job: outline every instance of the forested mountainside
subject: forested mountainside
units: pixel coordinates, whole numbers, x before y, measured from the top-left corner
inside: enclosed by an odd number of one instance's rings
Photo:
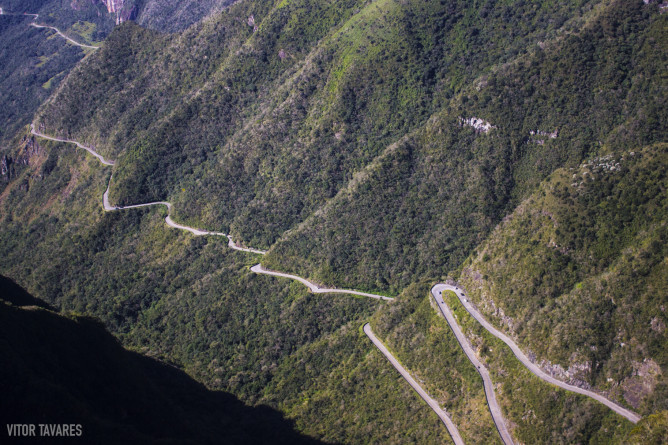
[[[137,16],[135,20],[142,26],[165,32],[174,32],[183,30],[195,23],[213,14],[223,10],[223,8],[233,3],[233,0],[185,0],[173,1],[151,0],[123,0],[123,3],[135,4],[137,9]]]
[[[49,38],[54,32],[50,30],[39,29],[29,25],[36,19],[32,16],[26,16],[21,13],[9,15],[6,10],[0,17],[0,88],[2,92],[0,99],[0,146],[6,147],[19,129],[30,122],[37,109],[56,88],[73,67],[84,55],[84,50],[60,38]]]
[[[540,360],[549,360],[570,378],[585,381],[625,400],[636,409],[646,413],[668,408],[668,382],[663,371],[668,365],[665,313],[668,302],[668,270],[666,266],[668,233],[665,216],[668,209],[666,186],[668,166],[668,145],[658,144],[630,152],[594,158],[578,167],[558,170],[508,216],[462,266],[458,281],[467,288],[472,299],[510,333],[531,349]]]
[[[74,0],[70,2],[51,0],[2,0],[0,4],[3,13],[0,17],[0,87],[3,93],[0,97],[0,144],[7,144],[20,127],[30,122],[38,107],[54,90],[80,59],[92,50],[75,45],[57,36],[55,30],[47,28],[34,28],[31,23],[55,27],[69,37],[80,43],[91,45],[101,44],[117,23],[133,20],[147,27],[162,32],[171,32],[182,30],[226,6],[229,0],[190,1],[122,0]]]
[[[516,205],[550,173],[559,167],[574,167],[597,154],[615,153],[666,139],[666,87],[662,68],[668,57],[666,16],[653,17],[632,2],[620,2],[589,21],[582,32],[570,34],[501,66],[495,67],[468,85],[441,111],[434,114],[420,127],[384,150],[334,197],[272,247],[266,264],[305,271],[318,280],[372,288],[402,288],[417,275],[435,278],[456,267]],[[466,121],[474,116],[490,124],[474,126]]]
[[[119,443],[219,443],[223,436],[226,443],[295,443],[314,444],[319,443],[295,432],[289,422],[282,418],[280,413],[267,407],[249,407],[230,394],[218,391],[210,391],[184,373],[171,366],[124,349],[97,320],[80,315],[58,315],[7,278],[0,276],[0,348],[4,361],[0,374],[0,388],[4,397],[0,406],[0,415],[5,423],[60,423],[81,425],[80,435],[62,440],[78,443],[114,444]],[[20,438],[25,444],[55,439]],[[3,441],[8,440],[7,431],[3,428]]]
[[[492,378],[510,432],[521,443],[661,443],[667,433],[666,346],[668,262],[666,252],[666,79],[668,18],[663,4],[638,0],[516,1],[241,1],[171,35],[128,22],[117,26],[99,49],[82,59],[31,120],[38,131],[89,145],[116,164],[108,168],[72,145],[44,140],[23,126],[6,145],[0,188],[0,270],[55,307],[95,315],[127,346],[176,364],[212,389],[229,391],[248,404],[266,403],[288,415],[300,432],[329,442],[434,443],[450,440],[446,429],[359,330],[365,321],[451,415],[466,443],[500,443],[479,377],[436,309],[428,290],[437,281],[455,280],[493,323],[513,338],[542,367],[565,381],[593,389],[644,418],[636,425],[593,400],[549,385],[529,372],[502,343],[476,323],[454,296],[444,295]],[[109,201],[119,206],[165,200],[172,203],[171,217],[182,224],[228,233],[243,245],[269,250],[266,257],[227,249],[227,239],[200,237],[166,227],[161,206],[104,213],[101,200],[109,183]],[[307,277],[320,284],[382,293],[396,297],[392,303],[342,295],[308,293],[300,283],[250,273],[249,266],[261,262],[267,268]]]
[[[1,269],[31,292],[62,310],[95,315],[129,348],[178,366],[211,389],[229,391],[249,405],[264,403],[280,409],[296,422],[300,432],[332,442],[404,442],[441,443],[448,437],[435,415],[405,386],[379,353],[370,350],[368,341],[358,328],[380,304],[374,300],[309,294],[303,286],[250,273],[249,266],[259,261],[256,255],[232,251],[218,238],[198,237],[165,226],[163,209],[150,208],[108,213],[102,211],[101,198],[110,175],[96,160],[71,146],[30,137],[16,140],[19,150],[16,175],[2,194]]]
[[[93,59],[79,66],[71,81],[40,112],[37,122],[52,132],[86,141],[119,161],[110,194],[121,205],[170,197],[180,218],[209,227],[227,230],[251,246],[268,247],[286,230],[298,224],[351,180],[353,175],[418,126],[486,68],[505,62],[553,34],[564,21],[554,22],[555,8],[519,2],[499,8],[475,8],[468,2],[345,2],[328,3],[303,1],[268,3],[239,2],[213,21],[208,21],[177,37],[158,36],[129,24],[119,30]],[[579,5],[561,2],[555,7],[564,16],[579,14]],[[508,32],[506,23],[512,18],[516,32]],[[641,8],[637,13],[650,19],[650,11]],[[257,30],[246,21],[252,14]]]

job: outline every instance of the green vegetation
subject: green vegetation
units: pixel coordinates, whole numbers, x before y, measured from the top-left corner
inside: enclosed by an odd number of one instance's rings
[[[635,152],[593,158],[575,169],[559,169],[510,215],[504,221],[463,265],[459,281],[469,292],[470,297],[495,321],[541,359],[546,359],[565,368],[582,366],[572,377],[592,384],[646,414],[666,408],[668,381],[661,370],[668,367],[666,317],[668,270],[666,263],[668,233],[665,220],[668,209],[666,173],[668,165],[668,145],[658,144]]]
[[[431,284],[422,283],[409,286],[394,303],[385,306],[375,314],[371,323],[374,331],[386,344],[402,363],[425,388],[427,392],[444,406],[459,430],[465,443],[488,444],[502,444],[500,437],[496,432],[486,401],[481,378],[465,355],[449,327],[432,305],[428,295]]]
[[[429,291],[431,283],[408,287],[395,302],[376,312],[373,321],[374,329],[408,368],[416,370],[415,375],[451,414],[466,442],[477,443],[501,443],[497,434],[489,436],[494,427],[485,399],[481,379],[474,368],[462,353],[456,338],[436,308]],[[633,425],[604,406],[588,398],[558,389],[542,381],[529,372],[514,356],[509,348],[482,328],[466,311],[454,295],[446,294],[446,302],[452,309],[461,327],[488,368],[496,385],[497,396],[515,437],[524,443],[628,443],[627,435]]]
[[[473,7],[469,2],[442,3],[421,1],[362,3],[355,1],[328,3],[300,0],[274,4],[240,2],[219,15],[175,36],[159,36],[128,24],[121,26],[86,66],[82,66],[37,118],[49,130],[88,141],[119,161],[111,195],[122,204],[169,198],[181,220],[226,230],[249,245],[268,247],[288,229],[296,226],[347,185],[355,173],[412,130],[417,129],[471,81],[496,64],[514,59],[520,50],[542,39],[553,37],[563,21],[549,22],[556,15],[576,18],[590,10],[585,2],[561,2],[540,10],[522,0],[488,10]],[[459,35],[473,23],[481,25],[470,42]],[[507,33],[506,24],[512,16],[517,33]],[[256,33],[246,20],[251,14],[259,26]]]
[[[633,428],[633,424],[601,404],[587,397],[562,390],[546,383],[535,376],[516,359],[508,347],[485,330],[466,310],[452,292],[446,292],[443,299],[453,311],[463,331],[471,341],[472,345],[490,371],[492,379],[496,384],[496,393],[506,418],[510,420],[514,436],[524,443],[586,443],[597,444],[626,443],[629,431]]]
[[[214,237],[195,237],[166,226],[161,208],[104,213],[100,204],[109,173],[95,160],[68,144],[39,141],[40,147],[3,194],[0,268],[21,282],[29,283],[29,290],[63,311],[94,314],[129,348],[174,364],[211,389],[229,391],[249,405],[268,404],[294,419],[300,431],[333,442],[398,442],[407,441],[441,443],[448,433],[437,418],[399,377],[381,355],[366,358],[371,349],[367,339],[356,330],[382,302],[339,296],[309,294],[300,283],[250,273],[248,267],[258,261],[257,256],[228,249],[225,241]],[[316,402],[309,406],[293,400],[305,391]],[[298,367],[309,371],[306,381],[298,377]]]
[[[217,13],[233,2],[230,0],[182,0],[174,2],[167,2],[159,0],[136,0],[134,1],[126,1],[127,9],[137,4],[138,8],[138,13],[137,22],[142,26],[166,32],[182,31],[191,25],[210,15]]]
[[[386,148],[335,196],[274,244],[265,262],[270,268],[303,273],[318,281],[368,289],[391,289],[395,294],[418,277],[437,279],[460,264],[501,220],[515,208],[550,173],[561,166],[574,167],[597,152],[618,153],[623,149],[640,148],[637,144],[666,140],[666,128],[657,122],[666,120],[665,93],[661,88],[661,64],[668,60],[666,16],[648,15],[647,10],[630,2],[619,2],[597,16],[581,33],[552,42],[544,51],[538,47],[509,64],[496,67],[480,77],[443,110],[433,115],[423,126]],[[487,134],[475,132],[471,127],[461,125],[460,117],[482,117],[497,127]],[[550,133],[557,130],[557,137],[531,135],[531,131]]]
[[[303,348],[277,368],[276,377],[267,387],[263,401],[276,406],[291,418],[295,418],[298,429],[329,442],[362,443],[451,443],[450,436],[441,421],[403,379],[361,331],[359,323],[351,323],[344,326],[336,333]],[[322,377],[321,372],[326,372],[326,378]]]
[[[78,21],[72,25],[69,31],[74,35],[82,37],[84,42],[89,43],[99,43],[94,41],[93,40],[93,36],[96,31],[96,24],[91,22],[85,21]]]
[[[28,26],[33,17],[1,15],[0,20],[0,82],[2,113],[0,113],[0,147],[6,147],[22,126],[27,125],[38,108],[64,77],[62,73],[67,72],[84,56],[80,48],[66,43],[64,39],[46,39],[49,32]],[[48,88],[42,87],[48,83]]]
[[[56,27],[78,42],[96,44],[102,42],[113,29],[116,18],[114,14],[108,14],[103,2],[92,2],[88,0],[73,0],[69,2],[50,0],[4,0],[1,5],[5,12],[0,18],[0,89],[3,93],[0,101],[3,111],[0,115],[0,147],[6,146],[22,126],[28,124],[38,108],[66,75],[89,50],[80,48],[55,35],[55,31],[30,27],[33,17],[22,13],[39,14],[38,23]],[[162,2],[148,0],[126,1],[124,10],[129,11],[134,7],[140,23],[159,30],[173,31],[186,28],[213,11],[218,10],[229,1],[225,0]]]
[[[0,179],[0,270],[56,309],[97,316],[125,346],[176,365],[213,390],[229,391],[249,405],[266,403],[294,420],[297,430],[330,442],[443,442],[448,432],[358,329],[365,320],[454,417],[468,442],[498,442],[478,377],[426,296],[433,282],[456,276],[485,314],[555,372],[562,366],[577,383],[590,385],[647,417],[636,428],[597,402],[549,387],[525,370],[508,349],[483,331],[454,300],[450,302],[498,384],[499,398],[517,439],[525,443],[617,443],[662,438],[667,397],[666,343],[666,124],[665,66],[668,62],[668,15],[639,0],[495,1],[284,0],[272,2],[243,0],[176,34],[164,34],[127,22],[115,28],[100,48],[81,61],[62,83],[57,75],[69,70],[52,51],[36,52],[30,62],[39,80],[27,80],[26,109],[20,108],[20,82],[7,87],[12,103],[1,161],[12,161]],[[168,199],[176,221],[229,234],[248,246],[270,249],[262,265],[330,285],[397,295],[393,303],[310,293],[299,283],[252,274],[247,268],[261,258],[227,249],[225,239],[193,236],[165,226],[163,207],[104,213],[100,202],[112,171],[111,201],[121,205]],[[117,164],[107,169],[75,147],[28,137],[25,123],[47,93],[40,87],[51,78],[51,96],[33,120],[45,132],[90,144]],[[109,28],[81,13],[94,26],[73,26],[88,39],[98,40]],[[157,24],[190,16],[176,8],[154,16]],[[201,11],[216,9],[220,2],[203,1]],[[23,68],[14,55],[8,74]],[[63,22],[69,30],[76,21],[72,15]],[[58,39],[42,39],[42,44],[64,44]]]
[[[639,422],[638,426],[633,429],[629,437],[629,443],[632,445],[642,445],[646,444],[655,445],[660,445],[666,443],[668,440],[668,411],[664,410],[643,419]]]

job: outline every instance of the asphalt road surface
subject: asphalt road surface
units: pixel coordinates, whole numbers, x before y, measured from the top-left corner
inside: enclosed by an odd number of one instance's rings
[[[309,288],[314,293],[333,293],[352,294],[376,299],[387,300],[393,300],[393,298],[385,296],[352,290],[332,288],[322,288],[311,282],[299,276],[268,270],[262,267],[260,263],[250,268],[252,271],[259,274],[263,274],[292,279],[300,282]]]
[[[481,376],[483,380],[484,389],[489,407],[493,420],[502,439],[506,445],[514,444],[512,437],[508,429],[500,408],[496,399],[494,388],[489,372],[485,366],[481,363],[461,329],[450,309],[444,301],[441,293],[445,290],[451,290],[455,288],[444,284],[438,284],[432,287],[431,292],[446,320],[450,326],[464,352]]]
[[[636,423],[642,418],[637,414],[622,407],[599,394],[564,382],[553,377],[545,372],[527,357],[513,340],[490,324],[465,296],[462,289],[452,286],[443,285],[445,290],[451,290],[456,294],[462,304],[466,309],[486,330],[509,346],[514,354],[530,371],[543,380],[566,390],[587,396],[603,404],[632,422]]]
[[[414,380],[410,374],[389,351],[379,339],[375,336],[368,322],[362,327],[365,333],[380,351],[390,362],[410,385],[431,408],[435,412],[445,425],[451,437],[456,445],[463,445],[464,443],[456,426],[444,410],[440,406],[437,401],[430,397],[418,383]]]

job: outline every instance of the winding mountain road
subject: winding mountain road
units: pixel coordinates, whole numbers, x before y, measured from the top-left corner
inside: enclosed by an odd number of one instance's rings
[[[450,309],[444,301],[441,293],[445,290],[455,290],[455,287],[440,283],[432,287],[431,292],[448,324],[455,335],[463,351],[479,373],[483,380],[484,389],[491,415],[498,431],[503,441],[506,445],[510,445],[514,444],[512,437],[508,429],[495,395],[494,386],[487,368],[481,363],[461,329]]]
[[[456,445],[464,445],[462,438],[456,426],[448,415],[440,406],[437,401],[427,394],[425,390],[414,380],[410,374],[389,351],[381,341],[376,337],[371,328],[368,322],[363,327],[364,332],[378,349],[388,360],[409,384],[431,408],[438,416],[447,428],[448,432]]]
[[[453,286],[443,285],[438,285],[440,290],[449,290],[454,292],[464,307],[486,330],[509,346],[513,353],[522,364],[538,377],[547,382],[566,390],[587,396],[601,403],[632,422],[636,423],[642,418],[637,414],[620,406],[601,395],[589,390],[584,389],[564,382],[553,377],[545,372],[528,358],[514,341],[505,334],[501,332],[485,319],[479,311],[465,297],[462,289]]]
[[[105,211],[113,211],[137,208],[159,205],[165,206],[168,210],[168,214],[165,220],[167,225],[171,227],[189,232],[196,236],[220,236],[228,238],[228,247],[235,250],[264,255],[266,251],[250,248],[243,247],[236,244],[230,235],[220,232],[215,232],[207,231],[179,224],[173,221],[170,215],[172,207],[171,203],[164,201],[153,202],[124,206],[115,206],[110,204],[109,197],[109,190],[113,175],[109,179],[107,188],[103,196],[103,207]],[[97,158],[100,163],[106,166],[111,166],[116,165],[114,161],[108,160],[98,153],[91,147],[85,146],[77,141],[46,135],[34,129],[34,124],[31,123],[31,133],[36,136],[53,141],[73,144],[80,148],[85,150],[92,155]]]
[[[541,379],[567,390],[588,396],[602,403],[636,424],[640,420],[640,416],[612,402],[599,394],[562,382],[547,374],[529,360],[526,356],[512,340],[492,326],[464,297],[462,290],[456,287],[444,284],[438,284],[433,287],[431,292],[468,358],[474,365],[483,379],[484,387],[491,414],[503,441],[508,445],[513,443],[495,396],[493,384],[488,371],[478,359],[460,328],[442,296],[443,291],[450,290],[454,292],[467,310],[485,329],[508,345],[519,360],[532,372]],[[108,195],[112,177],[110,177],[108,186],[103,196],[103,207],[105,211],[113,211],[159,205],[167,206],[168,214],[165,220],[167,225],[174,228],[187,231],[196,236],[223,236],[228,238],[228,246],[233,249],[263,255],[267,251],[244,247],[235,244],[231,236],[224,233],[207,231],[179,224],[173,221],[170,216],[172,204],[165,201],[161,201],[125,206],[114,206],[110,204]],[[285,273],[268,270],[257,264],[250,269],[253,273],[262,274],[292,279],[300,282],[306,286],[314,293],[337,293],[357,295],[382,300],[394,300],[390,297],[352,290],[332,288],[323,288],[299,276]],[[31,133],[36,136],[58,142],[71,143],[95,156],[102,165],[109,166],[115,165],[114,161],[107,160],[93,149],[73,140],[49,136],[37,131],[31,123]]]
[[[601,403],[634,423],[642,419],[639,415],[618,405],[597,393],[568,384],[549,375],[528,359],[514,341],[491,325],[464,296],[463,291],[457,287],[440,283],[432,287],[431,293],[464,352],[482,378],[489,409],[499,434],[506,445],[515,444],[508,429],[495,395],[494,386],[488,370],[479,360],[443,297],[443,291],[453,291],[463,306],[486,330],[509,346],[520,362],[539,378],[563,389],[587,396]],[[367,322],[363,328],[366,335],[411,386],[439,417],[446,427],[455,444],[460,445],[464,443],[456,426],[437,401],[430,397],[374,334]],[[159,205],[167,206],[168,214],[165,219],[167,225],[173,228],[187,231],[196,236],[222,236],[228,238],[228,245],[231,249],[265,255],[266,251],[238,246],[228,234],[203,230],[179,224],[173,221],[170,216],[172,203],[161,201],[125,206],[114,206],[110,204],[108,195],[113,174],[109,180],[108,186],[103,196],[103,207],[106,212]],[[300,276],[268,270],[258,264],[249,269],[255,273],[292,279],[300,282],[306,286],[314,293],[338,293],[355,295],[382,300],[393,300],[393,298],[380,295],[345,289],[322,288]],[[36,130],[31,123],[31,134],[48,140],[74,144],[97,158],[100,163],[106,166],[113,166],[116,162],[106,159],[92,148],[75,141],[46,135]],[[39,14],[23,13],[34,17],[30,27],[51,29],[70,43],[84,48],[95,49],[100,47],[80,43],[69,37],[55,27],[36,23]],[[9,15],[1,7],[0,15]]]
[[[363,328],[364,332],[381,352],[410,385],[439,417],[456,445],[465,445],[456,426],[447,414],[433,398],[420,386],[374,334],[367,322]],[[103,207],[106,212],[160,205],[167,207],[168,211],[166,222],[171,227],[187,231],[196,236],[210,235],[227,237],[229,239],[228,246],[237,250],[261,254],[265,254],[265,251],[237,246],[229,235],[219,232],[210,232],[179,224],[173,221],[169,215],[173,205],[165,201],[160,201],[124,206],[112,206],[109,200],[110,185],[113,178],[113,173],[109,180],[107,188],[103,195]],[[292,279],[298,281],[306,286],[314,293],[335,293],[350,294],[382,300],[394,300],[390,297],[352,290],[332,288],[322,288],[311,282],[299,276],[268,270],[258,264],[249,269],[254,273]],[[115,165],[114,161],[107,160],[93,149],[73,140],[49,136],[35,130],[34,124],[31,124],[31,134],[49,140],[66,143],[71,143],[85,150],[97,158],[100,163],[106,166],[111,166]]]
[[[314,293],[338,293],[349,294],[384,300],[392,300],[395,298],[374,294],[352,290],[332,288],[322,288],[311,282],[299,276],[290,274],[273,271],[263,268],[260,263],[250,268],[254,273],[274,276],[292,279],[300,282],[309,288]]]
[[[116,165],[114,161],[107,160],[102,156],[96,152],[93,148],[85,146],[78,142],[73,140],[60,138],[46,135],[36,130],[33,123],[30,124],[32,134],[41,138],[54,141],[74,144],[74,145],[87,151],[98,159],[100,163],[107,166],[111,166]]]
[[[98,49],[98,46],[89,45],[78,42],[69,37],[63,33],[57,28],[52,26],[46,25],[37,24],[34,20],[30,25],[36,28],[45,28],[54,30],[58,34],[69,42],[80,47],[94,49]],[[35,20],[37,19],[37,15],[35,13]]]
[[[42,24],[35,23],[36,22],[40,14],[24,13],[18,14],[16,13],[6,12],[0,7],[0,15],[23,16],[33,16],[33,21],[28,25],[37,28],[46,28],[50,29],[54,31],[60,36],[72,44],[80,47],[92,49],[99,49],[99,46],[88,45],[78,42],[66,35],[57,28],[53,26]]]
[[[463,291],[457,287],[444,284],[437,284],[430,290],[441,311],[465,353],[483,379],[484,388],[490,411],[499,434],[506,445],[510,445],[514,443],[498,404],[489,372],[476,355],[442,296],[443,291],[453,291],[466,309],[486,330],[509,346],[520,362],[539,378],[560,388],[593,398],[634,423],[640,421],[640,416],[618,405],[599,394],[562,382],[547,374],[530,360],[512,340],[489,323],[471,304],[464,296]],[[189,232],[196,236],[222,236],[228,238],[228,246],[232,249],[264,255],[266,251],[239,246],[235,243],[230,235],[220,232],[207,231],[179,224],[173,221],[170,216],[172,203],[161,201],[124,206],[112,206],[109,201],[109,189],[113,175],[109,179],[108,186],[103,196],[103,207],[105,211],[113,211],[160,205],[167,207],[168,214],[165,220],[168,226]],[[425,393],[391,354],[373,334],[368,324],[364,328],[365,332],[374,343],[411,385],[442,419],[456,443],[463,443],[455,426],[438,404]],[[268,270],[258,264],[249,269],[255,273],[292,279],[300,282],[306,286],[314,293],[334,293],[349,294],[382,300],[394,300],[390,297],[352,290],[332,288],[323,288],[299,276],[285,273]],[[31,134],[49,140],[73,144],[96,157],[100,163],[106,166],[113,166],[116,162],[106,159],[92,148],[73,140],[49,136],[35,130],[34,124],[31,124]],[[69,39],[57,30],[64,37]]]

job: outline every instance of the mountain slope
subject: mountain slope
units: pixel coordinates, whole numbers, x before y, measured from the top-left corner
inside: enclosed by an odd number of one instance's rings
[[[104,213],[101,201],[110,173],[91,156],[69,144],[28,139],[21,144],[16,158],[27,159],[1,194],[0,268],[34,293],[60,309],[96,315],[127,347],[179,366],[210,389],[228,391],[249,405],[262,403],[284,410],[282,393],[296,396],[303,391],[316,392],[318,401],[311,410],[285,409],[284,413],[293,419],[301,432],[336,443],[364,440],[396,443],[405,440],[440,444],[449,437],[441,422],[381,356],[366,357],[373,348],[364,334],[356,330],[381,302],[342,295],[317,295],[308,293],[302,285],[252,273],[249,268],[258,262],[257,256],[229,249],[218,237],[196,237],[165,225],[163,208],[150,208]],[[298,364],[306,364],[313,376],[305,381],[292,379],[291,371]],[[332,342],[342,345],[337,352],[347,359],[337,364],[336,355],[325,347]],[[345,407],[372,407],[361,416]],[[341,386],[341,373],[354,382],[366,383]],[[327,398],[319,392],[322,387],[331,389]],[[308,408],[300,398],[298,407]]]
[[[665,216],[668,204],[666,186],[667,157],[666,144],[661,144],[623,155],[595,158],[576,169],[560,169],[498,226],[490,236],[463,265],[459,280],[469,291],[470,297],[502,326],[534,352],[538,360],[549,360],[563,368],[554,370],[568,378],[594,385],[647,414],[666,408],[666,337],[668,281]]]
[[[6,147],[19,129],[28,123],[43,101],[53,92],[69,71],[84,55],[81,48],[67,43],[63,38],[47,38],[52,31],[37,29],[28,25],[33,21],[33,16],[11,15],[2,14],[0,18],[0,88],[3,92],[0,102],[2,109],[0,116],[0,146]]]
[[[454,415],[469,441],[497,440],[476,376],[444,324],[425,299],[432,282],[457,276],[488,316],[554,372],[571,367],[573,379],[647,415],[650,426],[661,426],[665,395],[665,319],[661,314],[665,284],[665,185],[667,18],[656,3],[615,0],[552,2],[293,1],[242,1],[172,36],[126,22],[114,30],[100,50],[83,60],[34,118],[41,132],[86,142],[114,161],[111,201],[121,205],[166,199],[174,204],[173,217],[181,223],[227,233],[253,247],[270,249],[263,266],[306,276],[322,284],[384,292],[398,297],[392,304],[308,293],[299,284],[248,272],[259,257],[230,251],[219,240],[182,233],[164,226],[164,209],[150,208],[104,213],[100,201],[112,173],[67,144],[50,143],[20,131],[5,154],[16,160],[0,191],[0,269],[54,306],[96,315],[124,344],[178,364],[211,388],[228,390],[248,403],[268,403],[294,419],[299,430],[332,442],[437,442],[448,436],[436,418],[408,389],[356,328],[371,318],[375,331]],[[625,441],[632,426],[598,404],[539,382],[500,344],[453,303],[466,332],[494,378],[502,407],[516,438],[528,443]]]
[[[297,228],[288,232],[271,249],[265,263],[277,269],[305,273],[318,281],[368,289],[399,289],[420,275],[434,279],[457,266],[505,215],[549,173],[560,166],[573,166],[597,152],[614,152],[666,139],[666,96],[661,67],[668,59],[666,15],[651,15],[646,8],[622,1],[606,10],[579,34],[569,35],[544,51],[537,47],[534,53],[481,77],[445,110],[436,114],[422,127],[384,151],[341,191]],[[461,119],[481,118],[496,126],[487,133],[468,126]]]
[[[268,247],[287,229],[294,227],[340,190],[361,169],[393,143],[420,126],[470,81],[493,65],[512,59],[518,53],[576,21],[592,5],[575,2],[559,3],[556,10],[517,2],[502,8],[478,9],[466,2],[438,3],[384,1],[368,4],[353,1],[328,3],[301,1],[273,3],[239,2],[222,14],[168,41],[156,40],[131,26],[120,27],[112,43],[78,71],[61,91],[40,113],[38,120],[47,132],[67,135],[92,144],[120,161],[110,195],[122,204],[169,198],[181,218],[201,225],[219,228],[255,247]],[[551,22],[550,17],[561,16],[572,20]],[[509,17],[516,32],[505,31]],[[257,32],[247,21],[253,14]],[[472,30],[486,23],[485,32]],[[128,60],[118,67],[117,59]],[[114,74],[100,77],[96,72]]]

